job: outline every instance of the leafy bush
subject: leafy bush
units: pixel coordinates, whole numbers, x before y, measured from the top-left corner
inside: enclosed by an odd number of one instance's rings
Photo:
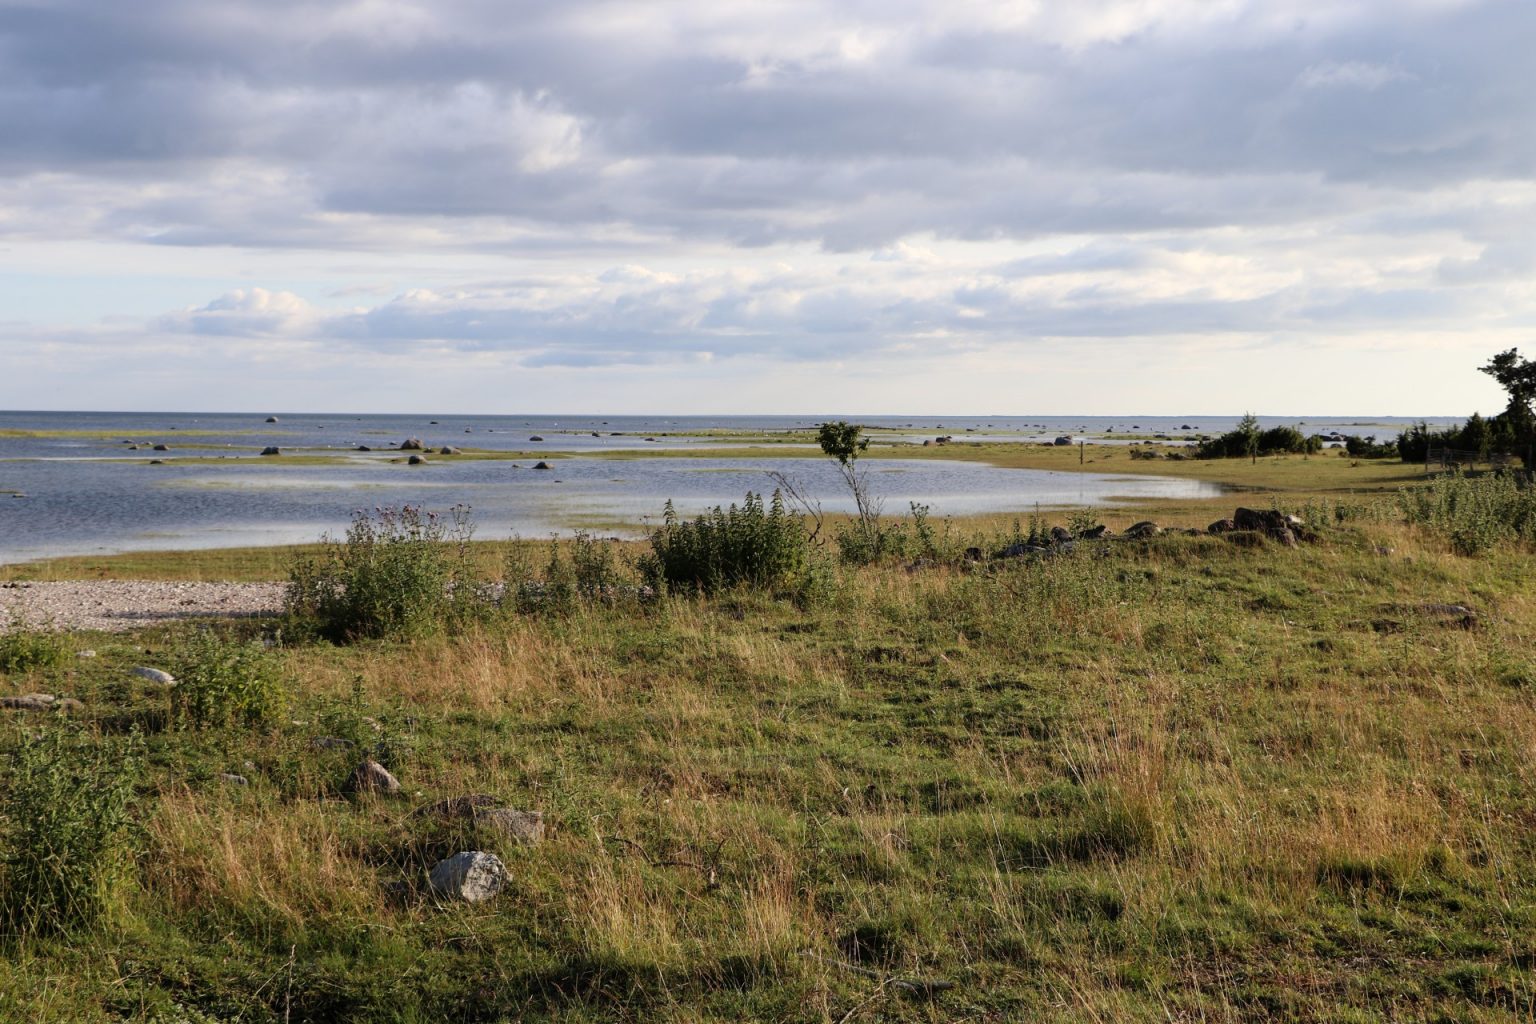
[[[183,641],[175,656],[177,686],[172,692],[173,703],[182,721],[199,727],[227,725],[234,722],[250,725],[266,724],[274,719],[284,703],[285,692],[275,658],[258,643],[226,638],[212,630],[203,628]]]
[[[535,570],[526,545],[516,544],[508,551],[502,598],[503,606],[522,612],[567,612],[584,602],[614,603],[622,598],[636,596],[638,588],[631,566],[619,558],[617,544],[598,539],[580,530],[566,545],[554,539],[550,544],[549,557],[542,572]]]
[[[466,505],[452,508],[448,518],[410,506],[356,512],[344,542],[327,540],[320,555],[302,559],[291,569],[287,605],[289,614],[334,641],[399,637],[441,629],[445,623],[472,610],[480,591],[467,553],[473,527]]]
[[[100,744],[65,730],[53,730],[26,739],[15,752],[4,802],[5,846],[3,883],[0,887],[0,917],[8,931],[20,933],[60,932],[91,925],[110,915],[133,862],[128,840],[130,800],[140,765],[137,739]]]
[[[1469,477],[1458,474],[1446,474],[1425,485],[1399,492],[1405,520],[1447,540],[1459,554],[1474,555],[1502,543],[1536,544],[1536,487],[1511,475]]]
[[[663,526],[650,536],[652,550],[641,567],[654,586],[710,593],[741,584],[778,588],[796,583],[811,561],[811,542],[799,517],[786,511],[781,494],[775,491],[766,507],[760,495],[748,493],[742,505],[714,509],[692,521],[680,520],[670,500],[665,506]]]
[[[884,518],[857,520],[838,529],[836,536],[840,558],[846,563],[853,565],[869,565],[887,557],[942,557],[940,540],[929,518],[929,507],[910,502],[910,517],[892,521]]]
[[[1345,437],[1345,453],[1353,458],[1375,459],[1390,458],[1400,454],[1402,434],[1396,442],[1386,442],[1378,443],[1374,435],[1364,436],[1351,435]]]
[[[41,630],[19,628],[9,632],[0,634],[0,671],[9,674],[61,667],[68,660],[70,652],[65,639],[57,634]]]

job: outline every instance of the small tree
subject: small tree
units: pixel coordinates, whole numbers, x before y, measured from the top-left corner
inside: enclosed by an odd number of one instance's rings
[[[842,421],[822,423],[817,436],[822,451],[836,462],[843,478],[854,498],[857,517],[857,528],[862,540],[873,548],[877,547],[882,502],[870,494],[866,475],[858,466],[858,456],[868,450],[869,440],[862,436],[863,426]]]
[[[1496,433],[1511,438],[1516,449],[1523,454],[1527,468],[1531,468],[1536,447],[1536,414],[1533,410],[1533,404],[1536,400],[1536,363],[1520,356],[1517,349],[1509,349],[1495,356],[1479,370],[1495,378],[1506,391],[1509,399],[1505,412],[1496,418]]]

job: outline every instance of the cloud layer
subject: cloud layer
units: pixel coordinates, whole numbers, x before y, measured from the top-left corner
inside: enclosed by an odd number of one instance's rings
[[[1536,309],[1536,65],[1526,54],[1536,23],[1529,0],[1110,0],[987,2],[585,2],[200,0],[13,0],[0,5],[0,231],[15,266],[36,245],[76,244],[95,275],[121,273],[121,246],[205,250],[217,281],[188,282],[184,308],[127,321],[105,304],[95,329],[19,323],[0,345],[150,348],[194,336],[239,355],[241,342],[377,353],[444,350],[501,354],[500,366],[561,367],[773,360],[789,367],[863,354],[899,368],[917,352],[1043,359],[1077,342],[1210,344],[1209,350],[1322,343],[1363,352],[1394,336],[1416,350],[1429,332],[1475,354],[1530,329]],[[291,281],[280,255],[327,253],[326,273]]]

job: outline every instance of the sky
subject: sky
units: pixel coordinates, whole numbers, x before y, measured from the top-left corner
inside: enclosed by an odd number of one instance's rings
[[[0,408],[529,413],[1169,414],[1228,413],[1454,415],[1501,410],[1503,393],[1476,368],[1507,347],[1536,355],[1536,9],[1532,0],[506,0],[0,0]]]

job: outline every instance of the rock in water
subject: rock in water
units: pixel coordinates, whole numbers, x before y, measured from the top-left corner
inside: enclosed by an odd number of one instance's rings
[[[406,451],[420,451],[425,448],[421,440],[417,438],[411,438],[402,442],[399,447],[399,450]]]
[[[280,448],[276,446],[267,446],[262,450],[261,455],[266,456],[277,456],[282,454]]]
[[[409,465],[427,465],[428,463],[426,459],[420,455],[412,454],[407,461]]]
[[[552,467],[547,462],[541,461],[532,466],[534,470],[550,470]]]
[[[274,416],[267,417],[265,422],[270,423],[275,423],[279,422],[278,417]]]
[[[149,667],[139,666],[131,669],[131,674],[140,677],[158,685],[167,687],[176,686],[176,680],[172,675],[162,670]]]
[[[355,793],[371,792],[392,794],[400,791],[400,783],[386,768],[371,759],[365,759],[354,772],[349,781],[349,789]]]
[[[439,449],[438,455],[457,455],[462,454],[460,450],[452,446],[444,446]]]
[[[493,854],[479,851],[463,851],[435,865],[429,873],[429,881],[434,894],[441,898],[462,900],[471,903],[478,903],[490,899],[499,893],[506,880],[506,869],[501,860]]]
[[[475,811],[474,820],[477,825],[519,843],[534,844],[543,840],[545,829],[542,813],[516,810],[509,808],[480,808]]]

